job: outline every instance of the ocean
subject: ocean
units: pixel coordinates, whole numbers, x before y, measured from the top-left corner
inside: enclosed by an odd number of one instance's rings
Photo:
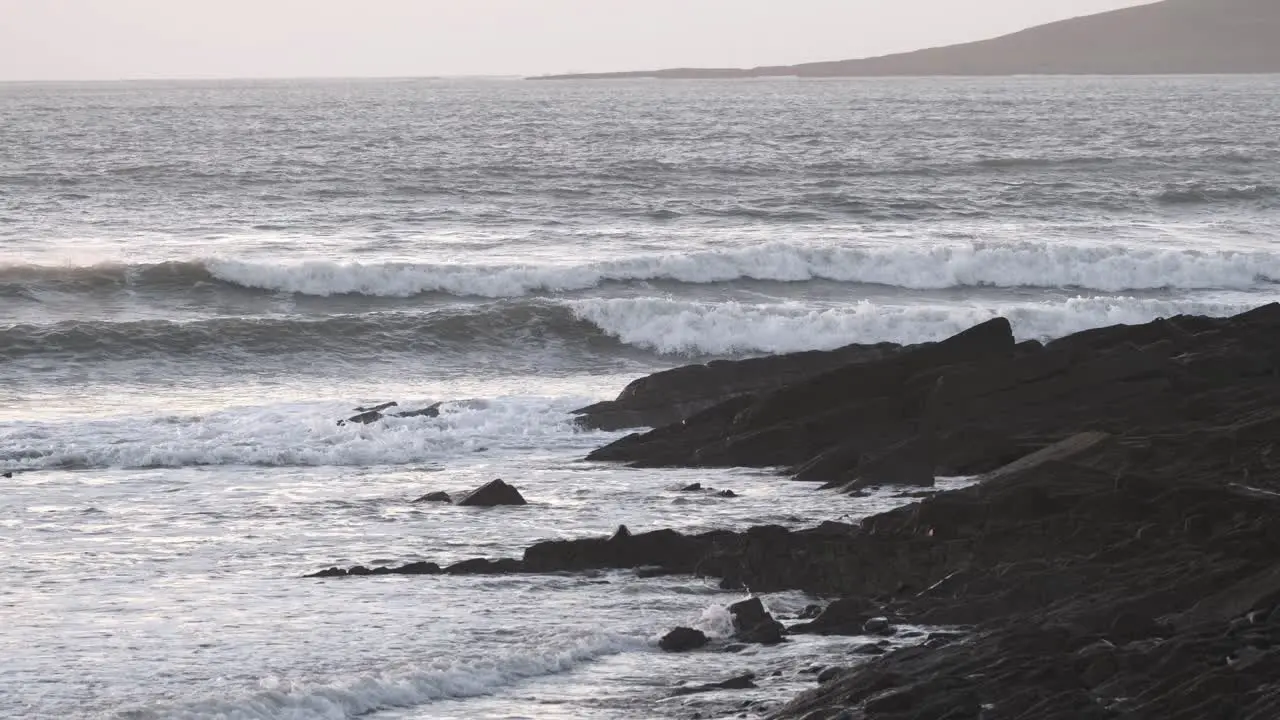
[[[613,573],[544,576],[301,578],[324,567],[516,556],[531,542],[669,527],[689,531],[855,519],[905,501],[890,494],[838,499],[762,470],[642,470],[582,461],[587,452],[622,435],[576,429],[569,411],[615,394],[640,375],[692,362],[865,343],[934,341],[1001,314],[1021,339],[1048,339],[1093,327],[1184,313],[1230,315],[1280,298],[1280,77],[918,79],[562,83],[462,80],[273,81],[0,84],[0,473],[0,621],[0,718],[414,719],[756,717],[814,683],[804,669],[848,661],[858,638],[799,637],[782,646],[722,654],[664,655],[655,640],[677,624],[728,635],[727,605],[746,596],[702,579]],[[464,492],[499,477],[521,489],[529,507],[482,509],[411,502],[428,491]],[[390,418],[368,425],[337,425],[358,406],[386,401],[408,410],[442,402],[439,417]],[[672,697],[676,685],[720,680],[754,671],[759,689]],[[788,592],[764,598],[774,613],[790,615],[818,599]],[[679,492],[692,481],[739,496]]]

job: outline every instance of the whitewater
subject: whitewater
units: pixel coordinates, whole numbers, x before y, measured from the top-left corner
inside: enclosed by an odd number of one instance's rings
[[[655,640],[676,624],[728,636],[727,606],[745,596],[697,579],[605,573],[578,576],[301,578],[324,567],[516,556],[533,541],[665,528],[693,531],[854,520],[905,501],[888,493],[841,501],[764,471],[635,469],[582,461],[589,452],[623,434],[579,429],[571,411],[616,394],[635,377],[683,364],[875,342],[934,342],[997,315],[1009,318],[1018,339],[1046,341],[1085,329],[1187,313],[1226,316],[1280,299],[1280,100],[1271,77],[1236,78],[1058,78],[557,84],[448,80],[0,84],[0,473],[0,636],[0,716],[34,718],[332,719],[757,717],[814,683],[801,669],[847,661],[859,638],[802,637],[782,646],[707,657],[661,654]],[[519,487],[530,506],[487,510],[413,502],[428,491],[464,492],[497,477]],[[410,410],[439,403],[439,415],[339,425],[356,407],[388,401]],[[755,672],[756,690],[676,696],[675,688]],[[774,613],[790,617],[818,599],[788,592],[764,598]]]

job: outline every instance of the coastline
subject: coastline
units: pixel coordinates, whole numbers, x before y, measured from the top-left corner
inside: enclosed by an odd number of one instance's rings
[[[846,362],[829,369],[833,357],[801,353],[788,383],[761,386],[790,356],[669,371],[635,382],[616,401],[584,410],[618,422],[618,405],[661,407],[694,387],[719,387],[720,403],[685,407],[685,418],[646,433],[633,434],[593,453],[591,457],[651,466],[783,466],[797,479],[824,483],[818,492],[858,494],[873,485],[924,488],[922,500],[853,524],[830,521],[803,532],[776,527],[686,535],[670,530],[535,544],[518,559],[473,558],[444,568],[427,563],[372,571],[324,571],[318,575],[558,573],[613,569],[719,578],[724,589],[802,590],[832,601],[810,622],[793,624],[787,632],[864,636],[872,623],[964,626],[964,635],[946,635],[823,673],[823,683],[770,715],[777,718],[941,718],[1270,717],[1280,710],[1280,691],[1271,684],[1280,654],[1280,458],[1271,459],[1280,419],[1280,325],[1280,305],[1271,304],[1225,320],[1187,316],[1087,331],[1045,344],[1014,342],[1006,321],[998,318],[940,343],[837,351]],[[928,492],[938,471],[978,474],[975,484],[960,490]],[[769,643],[743,626],[740,641]]]

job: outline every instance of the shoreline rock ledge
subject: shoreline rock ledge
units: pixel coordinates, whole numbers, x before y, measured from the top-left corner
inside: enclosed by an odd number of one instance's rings
[[[881,479],[870,471],[925,456],[935,472],[978,475],[972,484],[849,524],[829,521],[804,531],[771,526],[688,535],[668,530],[536,543],[518,559],[471,559],[439,571],[451,574],[533,573],[642,568],[719,578],[722,587],[761,593],[799,589],[828,599],[826,611],[785,631],[851,635],[851,665],[773,713],[778,720],[1104,720],[1260,720],[1280,717],[1280,305],[1273,304],[1230,318],[1181,317],[1087,331],[1045,344],[1014,342],[1007,321],[991,321],[937,344],[893,350],[777,387],[731,396],[673,424],[630,436],[592,455],[605,459],[658,466],[777,465],[806,480],[869,482]],[[964,633],[936,633],[921,645],[879,653],[857,651],[873,635],[904,623],[955,626]],[[856,500],[814,489],[832,494],[833,515],[856,510]]]

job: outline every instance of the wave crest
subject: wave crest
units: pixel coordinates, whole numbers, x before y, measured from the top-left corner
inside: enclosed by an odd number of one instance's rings
[[[140,265],[110,264],[78,267],[0,266],[0,286],[69,292],[92,292],[124,288],[170,292],[215,284],[226,289],[324,297],[345,295],[404,298],[433,293],[488,298],[512,298],[533,294],[589,290],[607,283],[667,281],[690,284],[722,283],[743,280],[798,282],[818,280],[891,286],[915,290],[982,286],[1068,288],[1114,292],[1156,289],[1246,289],[1280,281],[1280,252],[1208,251],[1051,242],[851,245],[777,242],[748,247],[687,253],[673,253],[573,264],[485,264],[330,261],[279,262],[228,258]]]

